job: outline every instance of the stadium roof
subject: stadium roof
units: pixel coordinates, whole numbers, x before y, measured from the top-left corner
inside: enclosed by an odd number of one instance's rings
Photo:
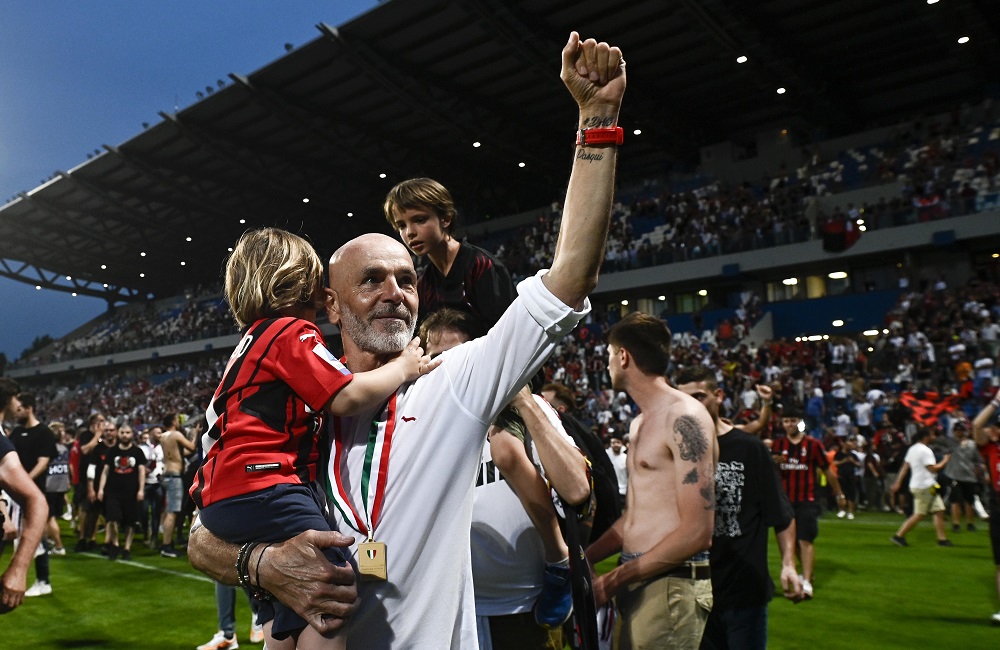
[[[629,61],[629,86],[620,124],[643,134],[627,138],[620,165],[621,178],[640,178],[694,166],[700,146],[731,140],[741,143],[764,129],[788,128],[804,140],[847,134],[998,95],[1000,17],[987,0],[953,0],[928,6],[924,0],[873,2],[866,0],[681,0],[669,3],[653,0],[400,0],[385,3],[339,27],[318,26],[320,36],[250,75],[234,74],[196,104],[169,115],[120,145],[114,146],[0,207],[0,275],[52,288],[121,300],[177,294],[185,287],[217,279],[228,247],[250,225],[278,225],[307,234],[324,256],[354,234],[385,228],[380,206],[386,190],[401,179],[427,174],[451,188],[465,217],[502,216],[559,201],[569,166],[576,110],[558,79],[559,52],[570,29],[620,45]]]

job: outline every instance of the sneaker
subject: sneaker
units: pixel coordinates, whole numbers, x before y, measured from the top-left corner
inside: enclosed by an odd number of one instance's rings
[[[937,545],[943,547],[952,547],[953,543],[949,540],[947,539],[943,539],[945,540],[938,540]]]
[[[101,555],[105,556],[109,556],[110,555],[112,546],[108,543],[106,543],[102,546],[101,551]]]
[[[802,581],[802,585],[803,595],[805,599],[813,599],[813,587],[810,581],[806,580],[803,577]]]
[[[841,510],[837,513],[837,517],[840,518],[844,518],[847,513],[843,510]]]
[[[882,511],[887,513],[892,511],[892,508],[888,505],[883,505],[882,510]]]
[[[956,533],[959,532],[960,532],[961,528],[959,524],[953,524],[952,527],[952,532]]]
[[[70,511],[65,511],[61,517],[61,518],[66,521],[72,521],[72,512]]]
[[[27,597],[34,597],[52,594],[52,587],[50,583],[37,581],[29,588],[25,591],[24,596]]]
[[[544,573],[544,580],[541,592],[534,606],[534,617],[537,624],[547,629],[557,629],[568,620],[573,610],[570,576],[570,568],[547,564]]]
[[[909,547],[908,543],[904,537],[898,535],[894,535],[891,539],[892,542],[898,546],[903,547]]]
[[[79,553],[88,551],[88,545],[86,540],[81,539],[77,543],[74,548],[74,552]]]
[[[975,525],[971,523],[970,522],[967,526],[967,530],[970,532],[974,532],[977,530]]]
[[[855,517],[854,513],[848,513],[846,518],[849,520],[854,520],[855,518]]]
[[[131,559],[131,554],[130,550],[123,550],[121,555],[121,559],[125,561],[130,561]]]
[[[218,631],[210,641],[197,647],[197,650],[233,650],[239,647],[238,641],[234,633],[232,638],[227,639],[222,631]]]
[[[263,626],[255,623],[252,624],[249,638],[250,643],[254,644],[258,644],[264,642],[264,635]]]
[[[159,552],[162,557],[173,558],[178,558],[178,553],[172,545],[164,545]],[[228,646],[220,646],[223,647],[230,647]]]
[[[65,556],[66,554],[66,549],[63,547],[59,548],[55,548],[50,550],[49,553],[52,555],[61,556]]]
[[[993,625],[1000,625],[1000,612],[996,612],[991,618],[991,621]]]
[[[112,545],[109,550],[107,555],[109,560],[114,561],[118,559],[120,553],[120,549],[117,545]]]

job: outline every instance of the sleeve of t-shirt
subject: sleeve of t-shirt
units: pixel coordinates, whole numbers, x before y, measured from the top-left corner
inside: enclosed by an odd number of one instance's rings
[[[827,457],[825,448],[822,443],[817,441],[813,445],[813,451],[816,465],[821,469],[825,469],[829,467],[829,461]]]
[[[505,268],[496,264],[488,257],[482,257],[480,261],[484,267],[472,283],[471,290],[467,294],[471,299],[475,311],[487,328],[492,327],[500,318],[515,298],[515,289],[509,274]]]
[[[543,285],[542,278],[547,269],[521,282],[517,288],[519,295],[488,334],[443,353],[443,364],[427,376],[424,381],[446,382],[455,406],[485,425],[492,421],[518,390],[523,387],[554,350],[559,341],[574,328],[590,310],[589,299],[579,312],[564,304]]]
[[[321,332],[314,324],[301,320],[285,330],[277,343],[280,347],[275,361],[275,373],[311,408],[316,411],[323,409],[333,396],[351,381],[353,376],[350,372],[327,348]]]
[[[40,450],[42,453],[39,455],[49,458],[52,462],[59,454],[54,435],[54,434],[43,440]]]
[[[2,460],[8,453],[15,452],[14,444],[4,435],[0,434],[0,460]]]

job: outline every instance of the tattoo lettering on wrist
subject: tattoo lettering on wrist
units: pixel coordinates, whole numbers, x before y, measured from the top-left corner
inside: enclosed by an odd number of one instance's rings
[[[707,440],[696,418],[689,415],[684,415],[677,418],[674,423],[674,432],[682,460],[694,462],[700,462],[708,448]]]
[[[604,128],[613,126],[615,121],[615,117],[603,117],[595,116],[582,120],[583,128]]]
[[[603,160],[605,154],[601,153],[588,152],[578,148],[576,156],[577,159],[587,160],[589,162],[593,162]]]

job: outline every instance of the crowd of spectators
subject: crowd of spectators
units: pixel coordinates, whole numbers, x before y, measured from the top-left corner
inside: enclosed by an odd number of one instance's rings
[[[106,355],[238,333],[237,328],[227,307],[220,294],[219,287],[204,291],[197,298],[186,298],[181,301],[170,301],[168,305],[158,308],[155,304],[127,305],[100,319],[82,333],[58,340],[38,352],[11,364],[12,368],[43,365],[62,361]]]
[[[755,182],[735,184],[706,180],[682,191],[667,191],[660,182],[649,182],[632,196],[614,204],[603,273],[613,272],[806,241],[821,236],[828,225],[862,221],[865,229],[880,229],[972,213],[1000,202],[1000,129],[992,106],[976,110],[956,111],[951,120],[918,121],[897,130],[895,136],[878,145],[848,149],[825,161],[819,154],[810,155],[803,166],[789,173],[784,170]],[[14,369],[237,333],[218,287],[199,288],[193,296],[158,307],[151,304],[122,307],[80,334],[68,337],[11,364]],[[551,264],[562,209],[556,202],[532,224],[512,231],[498,232],[478,243],[495,253],[518,281]],[[812,199],[866,186],[894,183],[901,187],[871,203],[835,205],[829,213],[809,208]]]
[[[615,205],[607,249],[604,272],[613,272],[801,242],[821,237],[827,225],[851,221],[870,231],[974,213],[997,204],[1000,187],[1000,125],[993,123],[966,126],[958,121],[946,125],[936,121],[912,125],[884,144],[843,151],[827,162],[817,154],[810,156],[805,165],[790,173],[783,172],[757,181],[735,184],[714,180],[690,190],[653,192],[650,186]],[[557,204],[534,223],[511,232],[492,234],[490,245],[517,278],[548,266],[553,254],[560,210]],[[872,185],[886,185],[886,195],[870,203],[835,205],[828,212],[820,209],[814,199]]]

